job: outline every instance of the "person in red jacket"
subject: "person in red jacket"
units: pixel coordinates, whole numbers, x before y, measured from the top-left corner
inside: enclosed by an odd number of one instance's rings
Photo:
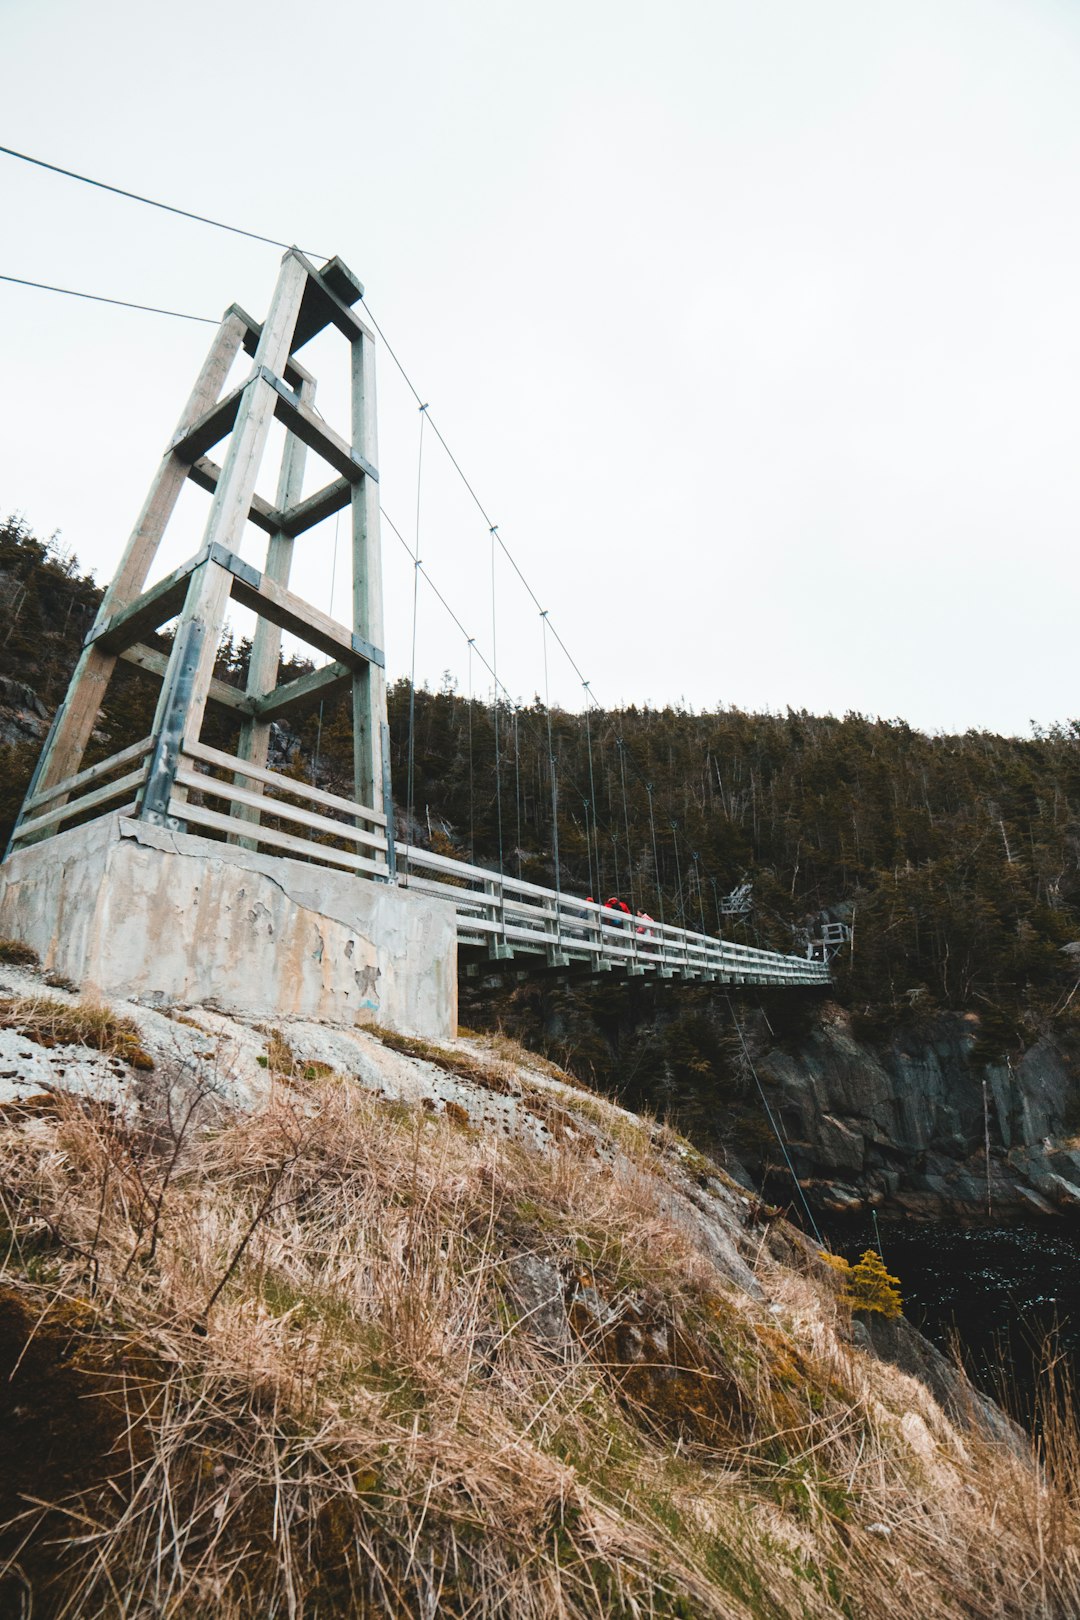
[[[604,903],[605,909],[615,913],[614,921],[619,928],[628,927],[627,920],[631,915],[629,906],[616,896],[612,895]]]

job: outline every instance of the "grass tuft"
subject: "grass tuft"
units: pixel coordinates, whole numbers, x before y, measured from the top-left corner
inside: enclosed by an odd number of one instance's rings
[[[155,1061],[144,1048],[139,1028],[132,1019],[116,1013],[101,1003],[87,999],[69,1003],[44,995],[0,998],[0,1028],[14,1029],[46,1048],[70,1045],[83,1045],[120,1059],[135,1069],[152,1071]]]

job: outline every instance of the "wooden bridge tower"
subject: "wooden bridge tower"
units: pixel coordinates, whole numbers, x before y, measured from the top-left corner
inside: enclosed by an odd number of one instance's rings
[[[377,454],[374,337],[354,307],[364,295],[360,282],[337,257],[318,269],[295,248],[285,254],[267,319],[260,325],[235,304],[227,309],[105,596],[43,750],[13,841],[25,847],[39,836],[31,826],[35,806],[48,800],[52,822],[66,798],[61,785],[77,776],[118,658],[139,666],[162,680],[144,776],[134,814],[152,825],[180,827],[187,789],[176,781],[184,742],[198,744],[207,704],[222,704],[240,713],[239,759],[265,768],[270,724],[352,689],[355,800],[379,813],[392,834],[384,657]],[[347,507],[351,515],[352,623],[341,625],[288,588],[295,544],[312,526]],[[314,408],[316,381],[295,354],[327,327],[336,328],[351,350],[351,426],[346,437],[333,430]],[[202,544],[195,556],[148,590],[145,585],[187,479],[213,495]],[[215,679],[213,672],[230,596],[257,615],[246,693]],[[278,685],[279,653],[283,629],[334,660],[311,674]],[[282,422],[286,434],[273,506],[255,492],[272,419]],[[327,463],[336,477],[305,499],[301,491],[308,449]],[[241,558],[249,524],[268,537],[262,569]],[[240,348],[252,357],[250,373],[239,386],[222,393]],[[168,656],[143,639],[179,614]],[[251,804],[233,803],[231,816],[255,822],[261,811]],[[382,858],[393,876],[392,835]],[[219,464],[207,453],[224,443]]]

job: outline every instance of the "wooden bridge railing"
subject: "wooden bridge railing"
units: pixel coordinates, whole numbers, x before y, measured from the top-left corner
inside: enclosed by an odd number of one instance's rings
[[[23,818],[12,837],[12,848],[43,839],[61,830],[65,823],[79,818],[91,819],[89,812],[99,815],[108,812],[130,813],[136,809],[139,795],[147,777],[153,740],[148,737],[38,793],[32,788],[23,805]]]
[[[193,828],[244,847],[290,856],[394,883],[455,905],[459,946],[479,948],[491,959],[538,955],[551,967],[583,962],[594,970],[775,985],[828,984],[830,976],[826,963],[746,946],[661,922],[625,915],[595,903],[410,845],[389,844],[386,817],[373,809],[201,743],[184,743],[167,815]],[[27,801],[25,818],[14,837],[13,848],[49,836],[67,823],[111,812],[133,813],[149,770],[152,742],[149,737]]]

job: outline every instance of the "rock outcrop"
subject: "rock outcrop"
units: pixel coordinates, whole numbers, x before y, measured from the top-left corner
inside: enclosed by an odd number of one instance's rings
[[[43,740],[49,728],[50,713],[32,686],[8,677],[0,676],[0,744],[16,744]]]
[[[754,1062],[773,1100],[793,1164],[810,1197],[825,1211],[848,1214],[870,1205],[921,1217],[995,1218],[1080,1211],[1080,1143],[1070,1139],[1071,1106],[1078,1087],[1065,1056],[1047,1037],[1036,1041],[1016,1063],[979,1064],[973,1054],[979,1025],[976,1015],[941,1014],[876,1045],[858,1038],[844,1010],[830,1004],[808,1034],[782,1046],[771,1045],[762,1025],[750,1020],[759,1050]]]
[[[751,1188],[767,1180],[771,1197],[785,1205],[792,1200],[791,1181],[773,1130],[775,1124],[809,1202],[824,1215],[858,1214],[870,1208],[928,1220],[944,1218],[973,1222],[1048,1218],[1080,1212],[1080,1072],[1069,1040],[1043,1033],[1020,1056],[985,1062],[982,1022],[974,1012],[921,1013],[885,1033],[867,1032],[839,1003],[796,993],[746,997],[705,986],[630,986],[523,995],[506,990],[464,1001],[463,1016],[470,1025],[502,1027],[558,1054],[634,1104],[673,1119],[705,1151],[721,1155],[730,1173]]]

